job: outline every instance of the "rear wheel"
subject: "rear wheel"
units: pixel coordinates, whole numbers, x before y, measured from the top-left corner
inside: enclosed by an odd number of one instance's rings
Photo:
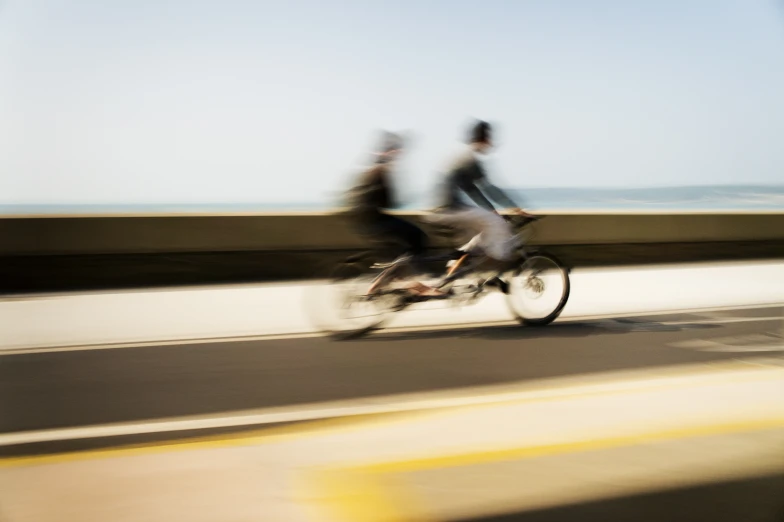
[[[522,324],[532,326],[543,326],[551,323],[560,315],[568,300],[570,293],[570,283],[569,270],[555,257],[546,253],[537,253],[530,256],[516,269],[510,274],[507,300],[511,311]]]
[[[372,331],[382,327],[399,300],[398,296],[386,294],[375,296],[367,296],[367,292],[378,273],[371,272],[363,263],[343,263],[335,269],[328,284],[315,288],[307,298],[310,315],[317,328],[335,339],[345,340],[360,337]]]

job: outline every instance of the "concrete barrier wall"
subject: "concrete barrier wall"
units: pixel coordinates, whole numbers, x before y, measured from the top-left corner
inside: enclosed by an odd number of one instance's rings
[[[345,219],[332,214],[301,214],[51,217],[0,218],[0,293],[18,293],[159,286],[268,281],[328,277],[337,263],[347,255],[366,248],[361,239],[353,233]],[[554,213],[532,227],[531,243],[545,246],[572,267],[729,260],[784,258],[784,213],[565,213]],[[409,213],[402,216],[420,222],[422,215]]]
[[[57,218],[36,217],[0,219],[0,256],[19,255],[79,255],[90,254],[263,251],[336,250],[362,248],[362,241],[350,229],[344,218],[327,214],[296,214],[256,215],[128,216],[65,217]],[[547,245],[575,245],[770,241],[784,240],[784,212],[778,213],[677,213],[673,214],[587,213],[566,213],[552,214],[534,226],[532,242]],[[420,222],[421,215],[409,213],[400,215]]]

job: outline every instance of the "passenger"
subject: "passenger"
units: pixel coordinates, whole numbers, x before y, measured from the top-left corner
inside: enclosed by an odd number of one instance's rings
[[[404,140],[399,134],[385,132],[375,151],[373,164],[363,172],[349,193],[349,217],[355,228],[360,234],[375,240],[384,240],[400,244],[404,253],[412,255],[412,266],[421,270],[421,260],[426,250],[428,238],[421,228],[387,212],[396,206],[392,186],[395,169],[395,163],[404,149]],[[421,282],[414,282],[408,289],[417,296],[436,297],[444,295],[442,292]],[[385,281],[379,281],[369,293],[377,290]]]

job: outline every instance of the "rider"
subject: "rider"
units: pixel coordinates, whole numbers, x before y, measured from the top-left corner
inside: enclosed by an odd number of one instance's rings
[[[384,132],[379,144],[373,153],[374,159],[373,165],[363,172],[350,192],[349,213],[352,222],[360,234],[373,238],[389,240],[402,245],[408,254],[412,255],[412,264],[419,269],[418,263],[427,248],[427,236],[420,228],[409,222],[388,213],[387,210],[395,206],[391,183],[395,161],[403,151],[405,141],[399,134]],[[434,297],[444,295],[441,291],[416,281],[408,289],[413,293],[421,296]],[[382,285],[379,281],[371,288],[370,292]]]
[[[467,142],[468,146],[453,162],[448,170],[438,195],[438,208],[431,218],[435,223],[441,223],[471,234],[474,238],[460,250],[468,251],[478,246],[490,260],[502,264],[510,260],[513,253],[513,232],[509,224],[498,212],[491,202],[492,201],[518,215],[529,217],[533,217],[518,207],[506,193],[491,183],[488,179],[481,157],[489,153],[493,146],[492,127],[487,121],[477,121],[470,128]]]

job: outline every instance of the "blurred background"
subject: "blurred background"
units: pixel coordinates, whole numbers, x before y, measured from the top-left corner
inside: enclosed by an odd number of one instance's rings
[[[784,520],[784,66],[784,5],[779,1],[546,2],[503,0],[217,2],[205,1],[0,0],[0,522],[88,520],[601,520]],[[390,315],[382,330],[351,341],[328,336],[313,311],[339,311],[341,306],[323,297],[339,287],[333,276],[371,248],[342,215],[346,194],[367,166],[380,129],[403,132],[408,141],[391,177],[398,215],[425,228],[435,252],[454,246],[423,219],[436,203],[437,189],[475,117],[492,122],[498,147],[487,159],[489,177],[542,219],[525,234],[530,244],[555,255],[568,270],[564,310],[544,329],[517,325],[518,311],[501,292],[470,302],[427,302]]]
[[[499,147],[493,170],[511,189],[530,189],[531,207],[541,210],[576,208],[677,209],[782,208],[784,110],[780,94],[784,89],[784,24],[780,2],[594,2],[432,2],[425,4],[346,1],[255,2],[165,1],[117,5],[91,1],[4,0],[0,20],[1,118],[0,201],[4,212],[46,211],[83,212],[93,206],[102,211],[327,208],[379,128],[412,130],[413,140],[399,183],[406,205],[423,206],[470,117],[496,122]]]

